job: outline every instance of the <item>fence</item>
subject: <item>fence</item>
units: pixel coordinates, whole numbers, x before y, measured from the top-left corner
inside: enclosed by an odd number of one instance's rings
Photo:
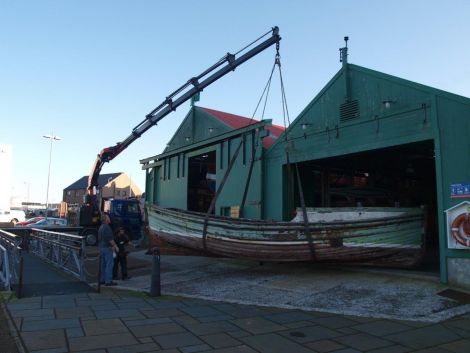
[[[23,257],[21,243],[22,245],[23,237],[16,235],[4,230],[0,229],[0,279],[8,289],[12,289],[16,286],[17,296],[21,298],[21,293],[23,273]]]
[[[85,237],[73,235],[70,234],[33,228],[30,235],[29,242],[29,251],[37,256],[67,272],[85,282],[85,268],[84,264],[85,258]]]

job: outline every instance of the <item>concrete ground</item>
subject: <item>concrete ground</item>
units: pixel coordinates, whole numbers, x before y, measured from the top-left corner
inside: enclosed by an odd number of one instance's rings
[[[376,270],[360,268],[338,268],[305,263],[266,263],[262,265],[255,262],[236,259],[162,255],[161,260],[161,285],[163,294],[243,304],[264,306],[358,316],[372,318],[402,319],[416,321],[437,322],[470,312],[470,305],[439,295],[447,287],[439,283],[437,275],[393,270]],[[129,261],[130,273],[133,277],[127,281],[118,281],[120,288],[146,292],[150,291],[152,256],[146,255],[144,251],[130,253]]]
[[[435,276],[419,276],[410,272],[349,270],[300,264],[263,264],[231,259],[179,256],[161,256],[162,297],[153,298],[144,293],[149,289],[152,258],[143,251],[132,252],[129,260],[130,274],[134,277],[127,281],[118,281],[121,289],[104,287],[101,293],[81,293],[39,296],[20,299],[9,298],[6,304],[7,311],[1,321],[10,321],[13,332],[5,336],[0,352],[15,352],[14,341],[20,342],[18,352],[51,353],[76,352],[102,353],[133,352],[186,353],[196,352],[215,353],[288,353],[329,352],[341,353],[370,352],[374,353],[401,352],[470,352],[470,317],[468,305],[436,294],[446,288],[439,284]],[[97,265],[92,259],[89,271]],[[124,290],[130,286],[134,291]]]
[[[7,306],[21,337],[21,351],[41,353],[86,352],[100,353],[137,352],[184,353],[198,352],[213,353],[289,353],[324,352],[349,353],[362,352],[381,353],[418,352],[423,353],[470,352],[470,315],[466,314],[440,323],[422,322],[371,318],[314,311],[307,311],[250,305],[246,305],[170,296],[154,298],[138,293],[108,289],[101,293],[84,293],[53,296],[33,297],[10,301]],[[7,352],[2,345],[0,352]]]

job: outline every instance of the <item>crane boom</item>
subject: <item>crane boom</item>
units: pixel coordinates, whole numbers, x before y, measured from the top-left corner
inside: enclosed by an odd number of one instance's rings
[[[278,27],[273,27],[271,31],[267,33],[251,44],[253,44],[271,32],[270,37],[246,52],[236,59],[236,54],[227,53],[223,58],[199,75],[192,78],[179,88],[172,93],[158,106],[146,115],[145,119],[135,127],[127,138],[113,146],[105,148],[98,154],[89,175],[87,188],[89,199],[93,197],[94,192],[94,188],[97,184],[99,175],[104,163],[109,162],[113,159],[148,130],[166,116],[182,104],[211,84],[235,69],[240,65],[274,44],[278,45],[281,39]],[[87,203],[92,203],[90,199]]]

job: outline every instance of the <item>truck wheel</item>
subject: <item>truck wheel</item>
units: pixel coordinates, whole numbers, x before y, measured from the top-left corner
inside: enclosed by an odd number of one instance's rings
[[[18,223],[18,219],[14,218],[15,219],[10,220],[10,224],[11,222],[13,225],[17,225],[15,224]]]
[[[98,238],[96,230],[90,229],[83,231],[82,236],[86,237],[85,238],[85,241],[86,245],[91,246],[95,246],[97,243]]]

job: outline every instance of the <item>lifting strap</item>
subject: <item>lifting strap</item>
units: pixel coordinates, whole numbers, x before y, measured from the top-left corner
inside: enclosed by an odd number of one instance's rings
[[[302,210],[304,227],[306,236],[308,241],[311,259],[311,260],[315,260],[316,256],[315,254],[315,250],[311,233],[309,227],[309,223],[305,202],[302,185],[297,163],[295,163],[295,167],[297,178],[297,182],[299,190],[299,193]]]
[[[259,132],[258,132],[255,137],[252,141],[252,158],[251,158],[249,170],[245,184],[242,200],[240,206],[239,217],[243,219],[245,212],[245,205],[249,187],[251,180],[254,164],[256,160],[256,156],[258,144]],[[264,96],[265,96],[264,104],[261,119],[263,121],[265,112],[271,84],[272,79],[275,68],[279,63],[279,47],[277,46],[277,50],[274,64],[271,71],[270,76],[259,100],[251,119],[253,119],[262,101]]]
[[[315,249],[312,236],[309,228],[309,224],[302,185],[297,163],[294,163],[295,167],[296,176],[298,186],[299,194],[303,215],[303,220],[305,232],[306,237],[308,241],[311,259],[315,260],[316,256],[315,253]],[[279,51],[277,54],[277,64],[279,71],[280,81],[281,85],[282,101],[284,125],[287,132],[286,118],[289,125],[290,125],[290,119],[289,114],[283,81]],[[288,185],[287,186],[288,191],[287,195],[293,195],[292,190],[291,171],[289,153],[289,146],[288,135],[289,134],[285,133],[285,142],[286,144],[285,148],[286,158],[287,180]],[[278,45],[277,48],[278,51]]]
[[[240,142],[237,147],[230,161],[226,171],[222,179],[220,184],[217,188],[216,192],[212,200],[208,210],[204,219],[202,239],[203,245],[203,249],[206,250],[207,248],[207,231],[209,218],[213,211],[215,207],[216,202],[233,167],[241,149],[243,142],[243,136],[240,136]],[[274,69],[278,61],[279,53],[279,43],[277,43],[276,48],[276,57],[268,82],[265,87],[256,107],[255,111],[252,116],[248,124],[249,126],[254,119],[254,116],[261,102],[263,97],[266,92],[266,98],[263,110],[263,118],[266,105],[267,98]],[[248,188],[248,184],[251,177],[254,162],[256,153],[256,148],[252,155],[252,159],[250,163],[250,168],[247,183],[244,191],[242,203],[240,210],[241,214],[243,214],[243,209],[246,198]],[[256,142],[258,137],[255,137]]]

